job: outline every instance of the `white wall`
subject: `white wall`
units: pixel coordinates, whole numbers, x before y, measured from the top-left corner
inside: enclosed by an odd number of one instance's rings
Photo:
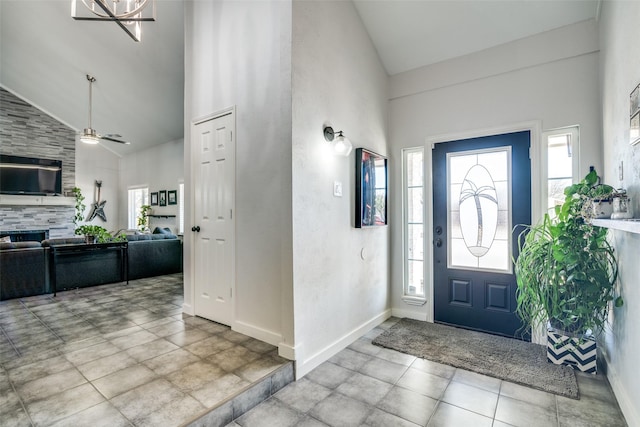
[[[234,106],[236,110],[236,263],[235,321],[232,327],[241,332],[280,346],[280,352],[290,357],[293,344],[291,209],[291,1],[186,1],[185,6],[185,159],[191,159],[190,128],[192,120]],[[192,237],[187,232],[185,240],[185,309],[188,313],[193,307],[193,279],[189,270],[192,256]],[[191,228],[191,212],[187,211],[185,228]],[[190,188],[191,176],[185,176],[186,187]],[[193,203],[189,195],[186,201],[187,208]],[[190,171],[190,165],[185,164],[185,170]]]
[[[627,188],[633,201],[635,217],[640,217],[640,145],[629,146],[629,94],[640,82],[640,28],[637,21],[640,16],[640,2],[606,1],[603,5],[600,24],[601,46],[601,78],[604,154],[604,181],[614,186]],[[607,375],[629,426],[640,426],[640,375],[637,370],[640,351],[640,287],[638,281],[640,274],[638,255],[640,251],[640,235],[616,231],[610,234],[618,256],[619,266],[619,290],[624,299],[623,307],[612,310],[610,318],[612,325],[605,338],[605,346],[608,369]],[[618,166],[623,161],[623,179],[619,181]]]
[[[601,168],[600,117],[598,90],[598,30],[594,21],[587,21],[441,63],[400,74],[391,77],[390,124],[390,138],[392,165],[391,210],[392,218],[401,218],[401,148],[423,146],[427,155],[431,147],[426,141],[442,135],[480,135],[487,129],[511,127],[526,122],[538,123],[542,130],[573,125],[580,125],[581,161],[581,175],[587,173],[589,164]],[[402,249],[401,230],[393,229],[392,255],[393,315],[432,320],[432,300],[422,306],[407,305],[402,299]],[[430,230],[427,230],[425,260],[431,259]],[[427,271],[426,284],[431,272]]]
[[[76,158],[76,186],[80,188],[85,199],[83,203],[87,206],[84,213],[85,219],[90,215],[92,204],[97,201],[97,193],[95,181],[102,181],[100,200],[106,200],[104,211],[107,218],[106,223],[97,216],[90,224],[99,225],[111,232],[115,232],[121,228],[119,224],[118,213],[121,205],[119,181],[119,156],[110,151],[101,144],[95,145],[82,144],[77,137],[75,154]]]
[[[293,45],[292,50],[293,94],[293,253],[296,375],[300,377],[389,316],[389,226],[364,229],[354,229],[354,197],[355,179],[354,152],[348,158],[334,156],[323,136],[323,125],[330,123],[336,131],[342,130],[356,147],[365,147],[383,155],[387,155],[387,77],[374,48],[351,2],[335,1],[293,1]],[[333,196],[333,181],[343,182],[343,197]],[[389,167],[392,171],[398,164],[392,162]],[[397,216],[392,216],[389,221],[393,224]]]
[[[184,150],[183,140],[179,139],[136,152],[120,159],[120,175],[119,188],[120,206],[118,219],[120,228],[128,228],[128,188],[148,186],[150,192],[156,192],[162,190],[178,190],[178,183],[184,179],[184,164],[183,160]],[[150,230],[157,226],[171,228],[177,235],[177,216],[176,218],[166,219],[150,218]],[[168,205],[166,206],[153,206],[153,213],[161,215],[178,215],[178,205]]]

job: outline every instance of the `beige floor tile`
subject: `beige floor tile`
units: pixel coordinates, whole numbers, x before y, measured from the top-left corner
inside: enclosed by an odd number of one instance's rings
[[[155,379],[158,377],[154,372],[145,366],[138,364],[113,373],[104,377],[98,379],[92,382],[98,391],[108,399],[111,399],[116,396]]]
[[[82,411],[104,401],[104,397],[99,393],[95,389],[92,385],[87,383],[58,394],[27,404],[27,410],[31,418],[36,426],[45,426]]]

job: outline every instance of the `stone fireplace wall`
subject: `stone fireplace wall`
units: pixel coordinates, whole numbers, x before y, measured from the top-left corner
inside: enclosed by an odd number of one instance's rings
[[[74,206],[0,206],[0,230],[4,231],[27,230],[49,230],[49,238],[69,237],[74,235],[74,225],[72,221],[75,211]]]
[[[58,160],[62,161],[62,179],[63,193],[69,193],[76,183],[75,146],[76,135],[74,130],[6,90],[0,86],[0,153],[10,155]],[[14,230],[45,229],[50,231],[50,237],[72,237],[74,228],[73,222],[74,206],[34,206],[30,203],[18,203],[14,205],[0,204],[0,230]]]

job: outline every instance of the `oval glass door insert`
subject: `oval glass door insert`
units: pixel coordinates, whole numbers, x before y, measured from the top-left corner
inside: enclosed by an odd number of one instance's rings
[[[511,221],[510,206],[511,154],[510,147],[500,147],[492,149],[451,153],[447,154],[448,206],[448,263],[450,268],[475,269],[506,272],[511,272]]]

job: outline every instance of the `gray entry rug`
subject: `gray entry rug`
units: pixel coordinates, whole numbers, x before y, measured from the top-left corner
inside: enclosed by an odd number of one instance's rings
[[[403,318],[396,324],[373,340],[373,344],[395,350],[418,357],[508,381],[574,399],[579,399],[578,387],[574,371],[571,367],[547,362],[545,346],[489,334],[443,325]]]

